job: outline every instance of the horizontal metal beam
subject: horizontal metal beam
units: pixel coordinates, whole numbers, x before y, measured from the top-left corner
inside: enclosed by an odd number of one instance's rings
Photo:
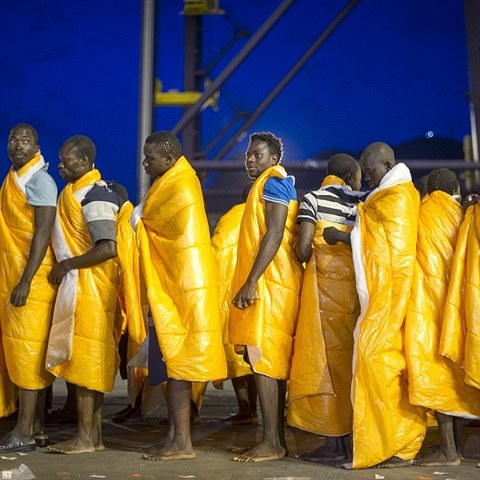
[[[438,168],[448,168],[454,170],[469,170],[480,169],[479,163],[466,162],[462,159],[416,159],[414,160],[397,160],[397,163],[405,163],[411,170],[430,170]],[[193,167],[197,170],[241,171],[246,169],[243,162],[233,161],[220,161],[195,161]],[[325,170],[328,163],[327,160],[307,160],[303,161],[293,161],[282,163],[287,171],[316,170]]]

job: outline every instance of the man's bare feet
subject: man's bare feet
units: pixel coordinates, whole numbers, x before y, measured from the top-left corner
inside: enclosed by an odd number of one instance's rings
[[[409,459],[410,460],[404,460],[398,457],[394,456],[391,457],[391,458],[375,466],[375,468],[398,468],[405,467],[413,465],[413,460]]]
[[[316,449],[297,456],[298,459],[305,461],[320,463],[324,462],[345,460],[347,456],[344,448],[336,448],[331,445],[322,445]]]
[[[449,457],[440,450],[425,456],[415,461],[416,465],[429,467],[444,466],[458,466],[461,464],[461,460],[457,455]]]
[[[194,459],[196,455],[191,445],[189,446],[181,447],[172,442],[167,440],[167,441],[156,444],[149,447],[148,452],[144,454],[142,458],[146,460],[158,461],[171,460]]]
[[[278,460],[284,458],[286,455],[285,449],[281,446],[274,446],[263,442],[255,447],[241,454],[234,456],[232,460],[239,462],[258,462]]]
[[[225,424],[226,423],[233,425],[254,425],[258,424],[258,419],[255,415],[244,413],[238,413],[234,415],[226,418],[222,420]]]
[[[78,436],[73,437],[75,438],[53,445],[46,446],[48,450],[55,453],[69,454],[92,453],[96,451],[96,447],[93,444],[80,440]]]

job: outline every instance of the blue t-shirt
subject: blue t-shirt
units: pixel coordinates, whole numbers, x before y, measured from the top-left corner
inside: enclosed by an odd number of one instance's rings
[[[56,207],[57,203],[57,193],[58,193],[56,184],[54,180],[47,171],[48,167],[47,163],[43,168],[34,173],[29,181],[25,185],[26,196],[28,204],[36,207],[51,206]]]
[[[295,178],[292,176],[288,176],[284,178],[274,177],[269,178],[265,183],[262,199],[271,202],[283,204],[288,207],[291,200],[296,200],[297,196],[295,186]]]

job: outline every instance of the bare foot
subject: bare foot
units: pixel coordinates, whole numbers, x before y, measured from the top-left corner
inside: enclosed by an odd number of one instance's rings
[[[398,457],[394,456],[389,459],[375,466],[375,468],[398,468],[410,466],[413,464],[413,460],[404,460]]]
[[[238,413],[234,415],[229,417],[222,420],[224,423],[228,423],[234,425],[251,425],[258,424],[258,420],[256,416],[248,413]]]
[[[242,462],[258,462],[278,460],[284,458],[286,454],[285,449],[281,446],[273,446],[269,444],[263,442],[258,445],[242,454],[233,457],[233,461]]]
[[[95,449],[95,451],[104,451],[105,449],[105,444],[104,446],[103,442],[98,442],[100,443],[96,443],[94,447]]]
[[[70,454],[91,453],[97,451],[94,445],[90,443],[82,441],[76,436],[73,439],[53,445],[50,445],[46,448],[50,451],[55,453]]]
[[[161,442],[158,447],[154,445],[149,448],[149,452],[144,454],[142,458],[146,460],[158,461],[169,460],[194,459],[196,455],[191,445],[184,448],[180,447],[174,443],[167,440],[166,442]]]
[[[439,450],[439,451],[430,454],[425,456],[414,463],[420,466],[432,467],[441,466],[459,466],[461,463],[461,459],[457,455],[449,457]]]
[[[345,450],[340,448],[335,448],[331,446],[323,445],[316,449],[297,456],[300,460],[312,462],[319,462],[338,461],[346,459],[347,457]]]

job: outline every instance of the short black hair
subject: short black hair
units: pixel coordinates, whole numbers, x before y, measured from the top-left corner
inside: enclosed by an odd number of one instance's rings
[[[420,195],[420,199],[421,198],[428,194],[428,190],[427,185],[429,175],[427,174],[417,179],[413,182],[415,187],[418,191]]]
[[[145,141],[146,144],[155,144],[157,150],[165,154],[170,154],[177,160],[182,154],[182,148],[180,143],[175,135],[168,131],[158,131],[149,135]]]
[[[34,138],[35,144],[38,144],[38,133],[36,129],[32,126],[26,123],[20,123],[15,125],[11,128],[10,132],[13,132],[14,130],[18,130],[22,129],[29,130],[32,134]]]
[[[347,154],[340,153],[335,155],[331,157],[327,165],[327,175],[334,175],[344,180],[348,174],[354,174],[360,167],[358,163],[355,158]]]
[[[266,142],[271,155],[277,155],[278,159],[278,165],[281,161],[283,156],[283,144],[280,138],[276,137],[275,135],[270,132],[258,132],[250,135],[250,142],[257,140]]]
[[[459,183],[454,172],[452,170],[445,168],[439,168],[432,171],[429,175],[427,181],[427,190],[429,194],[437,190],[439,190],[451,195],[457,192],[459,188]]]
[[[95,161],[96,153],[96,148],[94,142],[88,137],[84,135],[75,135],[66,140],[63,145],[72,144],[76,147],[78,152],[80,156],[84,156],[88,159],[90,164],[93,165]]]

